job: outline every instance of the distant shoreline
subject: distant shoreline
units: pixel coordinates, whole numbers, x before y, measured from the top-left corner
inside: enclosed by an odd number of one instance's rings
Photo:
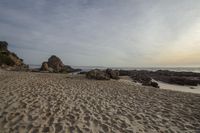
[[[93,69],[106,69],[108,68],[122,70],[146,70],[150,71],[165,70],[180,72],[191,72],[200,73],[200,67],[113,67],[97,66],[74,66],[72,65],[73,68],[79,68],[86,72]],[[29,64],[29,68],[40,68],[41,66],[42,65],[33,64]]]

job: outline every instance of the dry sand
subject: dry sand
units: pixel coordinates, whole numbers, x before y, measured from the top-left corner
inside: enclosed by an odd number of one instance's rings
[[[125,82],[122,80],[117,81],[113,80],[109,81],[103,81],[89,80],[79,75],[73,76],[68,76],[64,74],[33,73],[25,72],[9,72],[0,70],[0,132],[23,133],[51,132],[60,133],[107,133],[111,132],[116,133],[134,133],[147,132],[152,133],[161,132],[165,133],[186,132],[196,132],[200,131],[200,95],[196,94],[172,91],[140,86]]]

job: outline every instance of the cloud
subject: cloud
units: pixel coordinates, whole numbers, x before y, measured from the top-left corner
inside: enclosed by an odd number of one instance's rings
[[[29,0],[17,2],[13,0],[0,1],[0,28],[2,32],[0,34],[0,40],[8,41],[10,49],[14,50],[18,54],[24,59],[26,63],[33,64],[40,64],[43,60],[47,60],[48,56],[55,54],[61,57],[66,64],[77,65],[129,66],[155,66],[184,64],[191,65],[200,63],[195,56],[200,53],[196,50],[192,50],[191,45],[195,45],[195,49],[200,49],[199,42],[200,28],[198,24],[200,21],[200,1],[192,0],[182,0],[181,2],[178,0],[161,1],[153,0],[146,1],[134,0],[128,0],[124,1],[118,0],[61,0],[57,1],[49,0],[43,0],[37,1]],[[189,55],[194,55],[186,58],[191,61],[182,64],[182,59],[177,63],[170,62],[171,55],[178,56],[174,53],[181,50],[185,52],[182,57]]]

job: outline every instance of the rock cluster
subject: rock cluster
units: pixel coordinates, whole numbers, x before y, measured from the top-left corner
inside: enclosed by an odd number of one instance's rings
[[[151,73],[151,77],[155,79],[156,80],[157,80],[168,83],[173,84],[183,85],[198,86],[196,85],[200,84],[200,73],[186,72],[176,72],[165,70],[158,70],[158,71]]]
[[[0,41],[0,64],[1,68],[4,68],[10,70],[26,70],[28,69],[28,65],[27,65],[23,63],[23,59],[19,58],[15,53],[9,51],[7,47],[8,47],[8,43],[4,41]]]
[[[185,85],[196,86],[199,84],[200,84],[200,73],[188,72],[179,72],[164,70],[153,71],[139,70],[121,70],[119,72],[121,77],[122,76],[129,76],[136,80],[140,79],[141,80],[145,82],[144,85],[148,81],[150,80],[146,80],[150,78],[152,79],[156,79],[154,80],[160,81],[171,84]]]
[[[132,74],[131,77],[135,82],[138,82],[142,84],[143,85],[148,86],[152,86],[156,88],[159,88],[158,82],[157,84],[155,81],[152,81],[151,77],[144,73],[134,73],[136,74]]]
[[[105,70],[96,69],[92,70],[86,73],[86,77],[90,79],[103,80],[115,79],[119,79],[119,71],[117,70],[107,69]]]
[[[79,69],[74,69],[70,66],[66,65],[64,65],[60,58],[54,55],[52,55],[48,60],[47,62],[43,62],[40,69],[42,71],[52,72],[61,73],[76,72],[81,70]]]

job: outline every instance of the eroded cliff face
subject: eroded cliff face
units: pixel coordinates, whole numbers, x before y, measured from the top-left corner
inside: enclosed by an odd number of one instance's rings
[[[23,63],[23,59],[19,58],[15,53],[8,50],[8,43],[4,41],[0,41],[0,66],[3,68],[13,67],[14,68],[28,68],[28,66],[27,65]]]

